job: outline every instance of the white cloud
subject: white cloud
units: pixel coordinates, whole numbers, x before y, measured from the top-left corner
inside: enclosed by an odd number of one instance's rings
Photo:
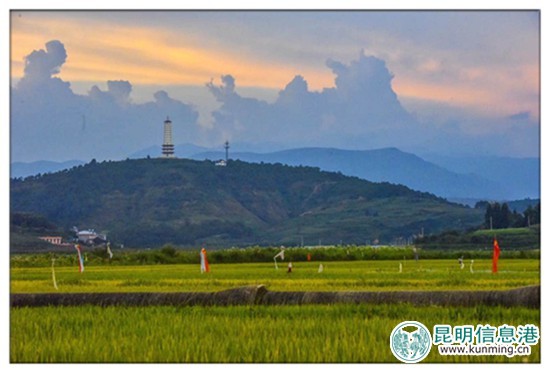
[[[192,106],[171,98],[165,91],[155,92],[155,101],[135,105],[130,98],[132,86],[128,81],[108,81],[106,92],[94,85],[86,95],[76,95],[71,89],[69,83],[53,76],[58,73],[67,59],[67,53],[62,43],[58,41],[49,41],[45,50],[34,51],[26,57],[25,75],[12,90],[12,115],[11,119],[12,147],[12,161],[84,159],[96,158],[101,159],[122,157],[154,143],[156,138],[161,139],[161,125],[167,114],[172,118],[176,135],[184,127],[187,141],[195,141],[199,138],[201,130],[197,123],[198,114]]]

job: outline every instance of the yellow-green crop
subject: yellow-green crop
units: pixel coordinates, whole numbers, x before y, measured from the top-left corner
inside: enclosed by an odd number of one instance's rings
[[[497,290],[540,284],[540,261],[536,259],[509,259],[500,261],[498,274],[491,273],[491,260],[478,259],[473,264],[474,273],[470,273],[470,262],[465,262],[465,268],[461,270],[456,260],[382,261],[323,262],[323,273],[318,272],[320,262],[299,262],[294,264],[292,274],[287,274],[285,264],[280,264],[280,270],[275,270],[273,263],[211,264],[211,273],[201,274],[198,264],[122,266],[97,265],[87,266],[83,273],[79,273],[77,267],[63,267],[55,268],[56,278],[59,290],[54,289],[50,267],[11,268],[11,293],[32,292],[121,292],[146,291],[216,291],[241,286],[262,284],[272,291],[285,291],[422,290]],[[398,272],[401,264],[402,272]]]
[[[389,336],[395,326],[405,320],[417,320],[432,329],[434,324],[447,323],[452,325],[485,324],[496,326],[506,323],[510,325],[539,324],[540,314],[538,310],[522,308],[484,307],[463,308],[415,307],[408,305],[339,305],[203,307],[100,307],[96,306],[24,308],[11,310],[10,354],[11,362],[274,362],[398,362],[389,349]],[[460,357],[440,356],[435,346],[424,362],[540,362],[540,346],[535,345],[529,357]]]

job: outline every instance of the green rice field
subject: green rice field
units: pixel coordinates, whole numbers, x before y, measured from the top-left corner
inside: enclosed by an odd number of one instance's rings
[[[48,308],[27,308],[11,310],[11,362],[276,362],[397,362],[389,348],[389,335],[395,326],[405,320],[415,320],[424,323],[430,330],[436,323],[448,323],[452,325],[481,324],[500,325],[504,323],[515,325],[538,322],[540,311],[521,308],[484,307],[466,308],[416,307],[406,305],[339,305],[199,307],[99,307],[93,306]],[[471,357],[441,356],[434,347],[424,362],[540,362],[540,348],[537,344],[529,357]]]
[[[10,312],[10,359],[12,363],[43,362],[141,362],[201,363],[242,362],[272,363],[277,362],[356,363],[388,362],[399,363],[389,349],[389,335],[395,326],[404,320],[417,320],[432,329],[435,324],[466,325],[540,325],[540,309],[495,307],[486,306],[466,307],[414,306],[407,304],[321,305],[176,307],[169,306],[136,307],[128,306],[106,307],[92,306],[62,307],[12,308]],[[323,273],[318,273],[319,262],[296,262],[290,275],[283,263],[277,271],[271,263],[227,264],[212,265],[210,274],[200,274],[199,265],[87,266],[82,274],[74,267],[55,267],[58,290],[53,288],[51,267],[11,268],[11,292],[123,292],[146,291],[214,291],[247,285],[264,284],[271,291],[400,290],[483,290],[508,289],[540,283],[540,261],[532,259],[511,259],[499,261],[499,274],[491,274],[491,260],[475,260],[472,274],[467,260],[462,271],[455,260],[325,262]],[[540,362],[540,346],[534,345],[531,355],[509,358],[502,356],[441,356],[434,345],[426,359],[421,362]]]
[[[211,273],[201,274],[199,264],[119,266],[86,266],[84,273],[79,273],[76,266],[55,268],[55,275],[59,291],[53,288],[52,267],[11,268],[11,293],[59,292],[119,292],[152,291],[215,291],[242,286],[264,284],[270,291],[320,291],[381,290],[488,290],[507,289],[540,283],[540,261],[533,259],[511,259],[499,261],[499,274],[491,274],[491,260],[479,259],[474,261],[473,269],[475,273],[470,273],[470,263],[465,261],[465,268],[461,270],[456,260],[359,261],[323,263],[323,272],[318,274],[319,262],[301,262],[293,263],[293,272],[289,274],[286,270],[286,263],[280,264],[276,271],[273,263],[211,264]],[[401,262],[402,272],[398,271]]]

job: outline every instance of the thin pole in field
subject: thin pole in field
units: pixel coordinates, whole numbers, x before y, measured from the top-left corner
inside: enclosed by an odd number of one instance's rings
[[[56,281],[55,272],[54,268],[55,258],[52,258],[52,277],[53,285],[56,290],[58,290],[58,287]]]

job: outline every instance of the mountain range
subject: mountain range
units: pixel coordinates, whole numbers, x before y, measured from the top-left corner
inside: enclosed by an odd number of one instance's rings
[[[78,160],[71,160],[69,161],[61,162],[47,161],[25,162],[15,162],[11,163],[10,176],[13,178],[22,178],[35,175],[60,171],[66,169],[72,168],[72,167],[84,164],[85,162]]]
[[[23,179],[13,178],[10,184],[12,213],[29,213],[44,217],[62,229],[68,230],[72,227],[93,228],[108,235],[112,243],[121,243],[128,247],[148,247],[171,243],[183,246],[207,244],[211,246],[245,245],[340,244],[388,243],[398,240],[403,241],[421,233],[436,233],[448,229],[464,229],[482,224],[484,211],[452,203],[428,193],[414,191],[404,186],[387,183],[375,183],[338,173],[322,171],[318,168],[277,164],[256,164],[233,160],[224,167],[216,166],[214,162],[183,159],[146,158],[137,160],[93,162],[66,170]]]
[[[389,148],[370,150],[346,150],[330,148],[301,148],[266,153],[250,152],[230,152],[230,158],[255,163],[278,163],[296,166],[314,166],[326,171],[340,172],[345,175],[359,177],[369,181],[401,184],[418,191],[428,192],[451,200],[472,205],[479,200],[510,200],[540,197],[540,160],[536,158],[478,157],[452,157],[428,154],[421,157],[395,148]],[[69,165],[49,162],[22,163],[12,162],[11,177],[23,177],[39,173],[52,172],[78,164],[78,161],[70,161]],[[225,158],[226,153],[190,144],[181,144],[176,146],[176,153],[178,157],[200,160],[216,160]],[[160,157],[160,147],[156,146],[144,149],[128,156],[133,158]]]

